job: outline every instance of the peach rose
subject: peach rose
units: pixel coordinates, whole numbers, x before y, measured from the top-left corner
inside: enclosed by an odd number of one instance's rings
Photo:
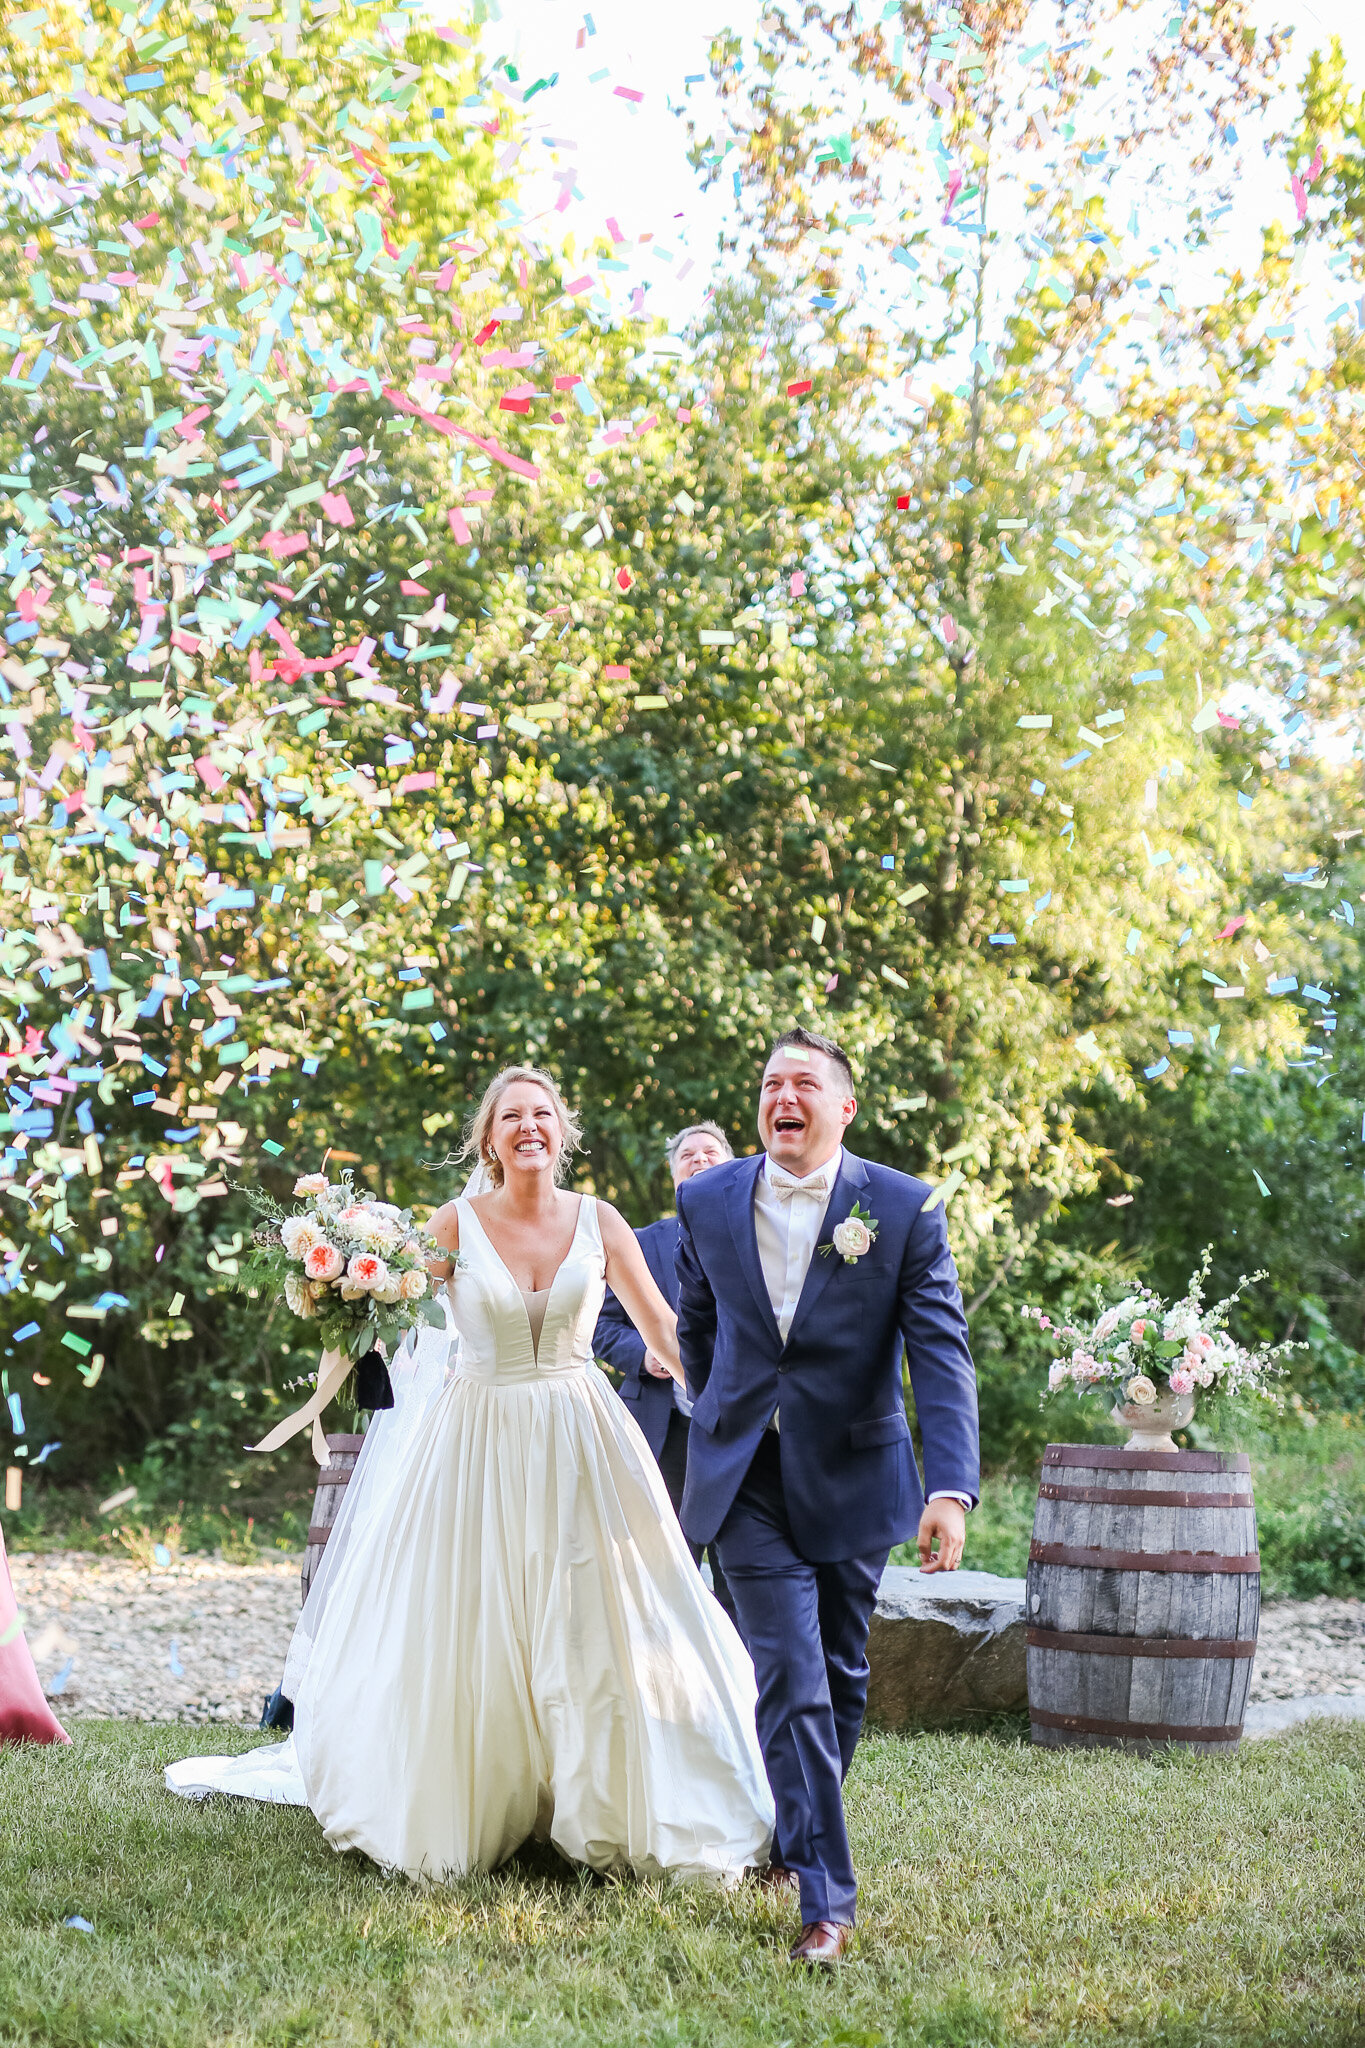
[[[321,1240],[310,1248],[304,1259],[304,1268],[309,1280],[329,1282],[337,1278],[344,1268],[341,1252],[327,1240]]]
[[[293,1190],[295,1197],[313,1197],[323,1194],[330,1185],[326,1175],[321,1173],[298,1177]]]
[[[354,1286],[365,1292],[376,1293],[386,1288],[390,1278],[389,1269],[384,1260],[371,1253],[358,1253],[351,1258],[346,1268],[347,1279]]]

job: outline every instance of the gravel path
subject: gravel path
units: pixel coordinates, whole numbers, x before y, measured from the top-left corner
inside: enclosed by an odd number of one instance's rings
[[[1262,1610],[1251,1699],[1257,1702],[1316,1694],[1365,1693],[1365,1600],[1320,1596],[1309,1601],[1275,1603]]]
[[[18,1554],[9,1559],[15,1591],[39,1675],[62,1715],[158,1721],[256,1723],[263,1700],[279,1682],[288,1641],[299,1610],[299,1563],[292,1558],[241,1566],[198,1557],[149,1573],[129,1560],[70,1552],[41,1555]],[[1365,1600],[1323,1598],[1278,1603],[1263,1610],[1252,1700],[1365,1693]]]
[[[265,1698],[277,1686],[300,1603],[299,1560],[282,1558],[244,1566],[198,1557],[150,1573],[131,1561],[75,1552],[9,1557],[15,1592],[39,1676],[61,1717],[256,1724]]]

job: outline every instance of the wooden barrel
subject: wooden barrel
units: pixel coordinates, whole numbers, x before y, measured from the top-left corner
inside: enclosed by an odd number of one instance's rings
[[[1093,1446],[1050,1445],[1045,1453],[1027,1575],[1026,1629],[1029,1708],[1033,1743],[1050,1747],[1114,1747],[1142,1752],[1171,1743],[1207,1753],[1226,1753],[1238,1744],[1252,1675],[1260,1605],[1260,1564],[1248,1457],[1242,1454],[1154,1453]]]
[[[342,1506],[345,1488],[348,1484],[364,1439],[361,1434],[338,1434],[326,1436],[330,1463],[320,1470],[314,1501],[302,1569],[302,1599],[306,1600],[325,1545]]]

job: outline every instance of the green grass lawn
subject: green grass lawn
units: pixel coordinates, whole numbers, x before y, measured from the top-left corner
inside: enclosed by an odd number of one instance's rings
[[[850,1784],[850,1809],[864,1889],[858,1950],[834,1981],[808,1978],[785,1961],[795,1911],[748,1888],[729,1897],[630,1882],[592,1885],[545,1851],[526,1855],[493,1877],[422,1891],[327,1849],[310,1814],[218,1801],[196,1808],[163,1792],[162,1764],[188,1751],[239,1748],[258,1738],[208,1729],[77,1723],[74,1748],[0,1751],[0,2043],[92,2048],[199,2048],[199,2044],[334,2043],[356,2048],[516,2043],[798,2048],[998,2048],[1011,2043],[1344,2044],[1365,2041],[1365,1729],[1321,1726],[1217,1760],[1033,1752],[1013,1725],[982,1733],[865,1739]],[[93,1935],[63,1925],[75,1913],[94,1923]]]

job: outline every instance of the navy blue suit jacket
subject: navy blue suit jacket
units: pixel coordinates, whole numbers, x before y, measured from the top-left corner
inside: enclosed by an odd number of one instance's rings
[[[608,1288],[594,1335],[594,1356],[604,1358],[621,1373],[620,1397],[627,1401],[656,1458],[662,1451],[674,1406],[674,1380],[660,1380],[643,1369],[647,1347],[614,1294]],[[676,1217],[667,1217],[635,1232],[650,1272],[669,1305],[676,1310],[678,1299],[676,1260],[679,1225]]]
[[[679,1344],[694,1411],[681,1520],[691,1542],[710,1542],[723,1523],[774,1410],[779,1410],[782,1483],[792,1534],[805,1557],[827,1563],[884,1550],[915,1535],[926,1491],[951,1490],[978,1499],[979,1477],[977,1389],[964,1312],[941,1205],[926,1212],[927,1183],[845,1152],[788,1338],[784,1345],[762,1275],[754,1223],[754,1192],[763,1154],[719,1165],[678,1189]],[[872,1248],[854,1263],[822,1250],[857,1201],[879,1226]],[[902,1398],[903,1339],[926,1461],[922,1486]]]

